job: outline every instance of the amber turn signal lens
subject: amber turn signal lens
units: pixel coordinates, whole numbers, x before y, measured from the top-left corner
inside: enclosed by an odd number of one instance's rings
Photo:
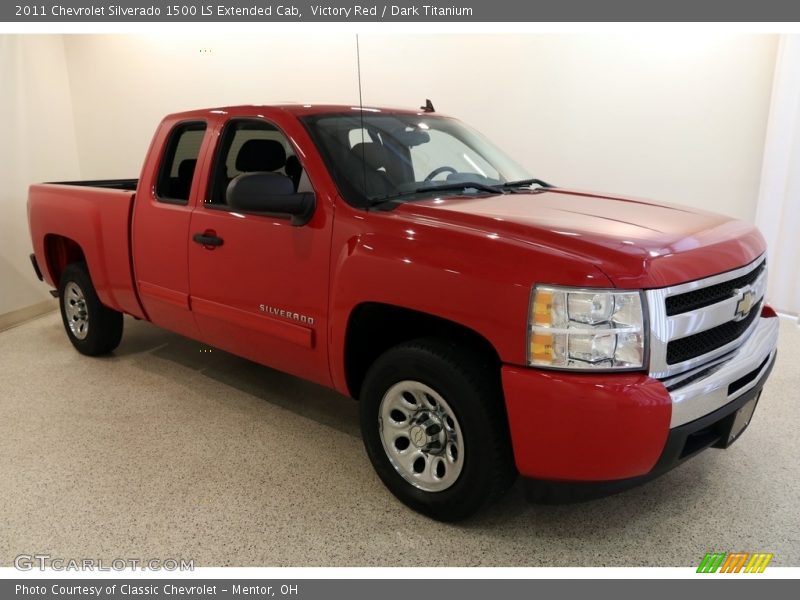
[[[534,311],[534,324],[539,325],[547,325],[551,323],[552,315],[552,310],[553,292],[545,290],[540,290],[535,294]]]
[[[551,361],[553,358],[553,334],[534,333],[531,338],[531,355],[535,361]]]

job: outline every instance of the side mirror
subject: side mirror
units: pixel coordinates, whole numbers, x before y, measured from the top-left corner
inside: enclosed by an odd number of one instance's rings
[[[263,213],[272,216],[290,219],[292,225],[297,226],[305,225],[310,220],[315,208],[315,197],[313,193],[295,193],[293,181],[286,176],[278,173],[266,172],[253,172],[242,174],[234,178],[229,184],[226,191],[226,201],[229,207],[246,212]]]

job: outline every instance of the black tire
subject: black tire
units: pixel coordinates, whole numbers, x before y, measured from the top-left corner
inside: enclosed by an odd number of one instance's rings
[[[514,464],[498,366],[474,353],[445,340],[426,338],[405,343],[390,349],[377,359],[367,372],[360,396],[360,417],[362,434],[367,453],[377,473],[388,489],[407,506],[436,520],[452,522],[464,519],[496,500],[511,486],[517,474]],[[390,403],[390,390],[402,389],[407,381],[420,383],[437,393],[454,415],[463,441],[463,462],[455,480],[445,489],[426,491],[411,483],[415,474],[394,466],[382,439],[381,405],[385,395]],[[409,449],[418,455],[426,449],[408,445]],[[418,412],[410,412],[410,424],[416,423]],[[394,436],[396,430],[389,429],[386,437]],[[416,437],[411,429],[408,438]]]
[[[83,355],[96,356],[111,352],[120,344],[123,330],[123,314],[108,308],[101,303],[90,278],[86,264],[81,262],[68,265],[62,273],[59,288],[59,301],[63,324],[68,337],[73,346]],[[71,319],[76,326],[76,332],[70,325]],[[75,316],[75,310],[81,313]]]

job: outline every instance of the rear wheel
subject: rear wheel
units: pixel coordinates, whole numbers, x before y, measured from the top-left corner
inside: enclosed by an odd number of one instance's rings
[[[500,384],[495,365],[479,360],[478,356],[444,340],[422,339],[397,346],[379,357],[368,372],[362,390],[360,408],[362,434],[369,457],[380,478],[395,496],[410,507],[437,520],[456,521],[467,517],[498,498],[513,483],[515,472]]]
[[[59,288],[59,295],[61,314],[67,336],[75,348],[83,354],[93,356],[105,354],[115,349],[120,344],[123,328],[123,317],[120,312],[107,308],[99,301],[85,263],[74,263],[67,266],[62,273]]]

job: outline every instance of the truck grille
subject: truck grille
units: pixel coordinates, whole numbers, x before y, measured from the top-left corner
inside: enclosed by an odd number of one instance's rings
[[[766,263],[763,259],[758,266],[751,272],[732,280],[666,298],[666,310],[668,316],[680,314],[715,304],[730,297],[734,291],[754,283],[766,268]]]
[[[746,266],[700,280],[646,292],[650,319],[650,375],[654,378],[675,380],[679,374],[682,379],[708,366],[713,361],[718,361],[741,344],[750,334],[760,313],[766,286],[767,267],[763,256]]]
[[[759,312],[753,308],[745,319],[740,321],[731,321],[702,332],[669,342],[667,348],[667,364],[671,365],[704,355],[734,341],[746,332]]]

